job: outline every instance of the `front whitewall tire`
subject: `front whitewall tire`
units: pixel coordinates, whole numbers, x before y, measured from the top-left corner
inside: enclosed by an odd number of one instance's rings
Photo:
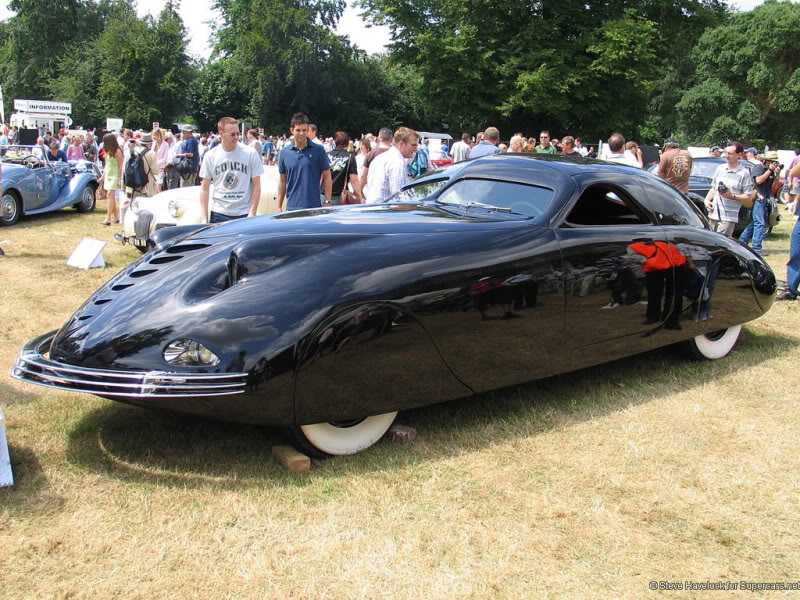
[[[299,426],[299,433],[312,448],[317,451],[316,455],[331,455],[336,456],[354,454],[371,446],[380,440],[395,420],[397,411],[383,414],[371,416],[351,426],[341,426],[328,423],[320,423]]]

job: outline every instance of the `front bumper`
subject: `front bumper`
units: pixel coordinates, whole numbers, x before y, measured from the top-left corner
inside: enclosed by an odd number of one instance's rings
[[[54,389],[77,392],[118,399],[165,398],[204,398],[245,394],[248,373],[231,373],[217,374],[152,371],[129,371],[89,368],[57,362],[45,357],[57,332],[52,331],[29,342],[24,346],[10,374],[11,378],[29,383]]]

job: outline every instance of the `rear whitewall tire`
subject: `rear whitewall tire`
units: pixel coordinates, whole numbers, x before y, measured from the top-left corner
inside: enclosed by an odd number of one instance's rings
[[[715,332],[698,336],[688,341],[689,348],[692,354],[699,359],[716,360],[722,358],[730,353],[736,344],[740,336],[742,327],[741,325],[736,325],[721,331]]]
[[[302,450],[316,457],[322,458],[330,456],[337,456],[354,454],[371,446],[380,440],[395,420],[397,412],[391,412],[365,418],[350,425],[346,424],[320,423],[300,426],[294,429],[294,434]]]

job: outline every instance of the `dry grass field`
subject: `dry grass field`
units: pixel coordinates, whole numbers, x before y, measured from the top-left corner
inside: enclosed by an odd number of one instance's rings
[[[402,413],[399,422],[418,428],[418,441],[407,448],[384,442],[357,456],[314,463],[309,474],[287,474],[270,457],[270,446],[286,441],[282,431],[217,423],[134,408],[89,396],[54,392],[14,382],[6,377],[20,347],[34,336],[60,326],[100,284],[140,254],[111,240],[114,229],[100,226],[101,213],[82,215],[67,210],[28,219],[0,231],[7,257],[0,259],[0,401],[5,414],[16,485],[0,492],[0,599],[58,598],[193,599],[286,598],[318,599],[439,598],[642,598],[653,595],[648,582],[791,582],[800,580],[800,345],[800,303],[781,303],[747,327],[733,355],[717,362],[693,362],[667,349],[474,398]],[[69,269],[64,262],[83,235],[106,239],[106,269],[87,271]],[[765,245],[776,275],[784,280],[791,220],[785,220]],[[799,597],[800,591],[782,593],[739,591],[691,593],[691,597]]]

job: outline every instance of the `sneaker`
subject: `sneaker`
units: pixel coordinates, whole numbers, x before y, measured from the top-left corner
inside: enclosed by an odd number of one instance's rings
[[[612,301],[605,305],[600,308],[603,309],[613,309],[619,306],[619,303]]]
[[[764,256],[764,252],[763,249],[759,248],[760,249],[752,248],[752,251],[758,255],[763,257]]]
[[[779,293],[776,297],[776,301],[792,301],[796,299],[796,296],[787,291],[784,291]]]

